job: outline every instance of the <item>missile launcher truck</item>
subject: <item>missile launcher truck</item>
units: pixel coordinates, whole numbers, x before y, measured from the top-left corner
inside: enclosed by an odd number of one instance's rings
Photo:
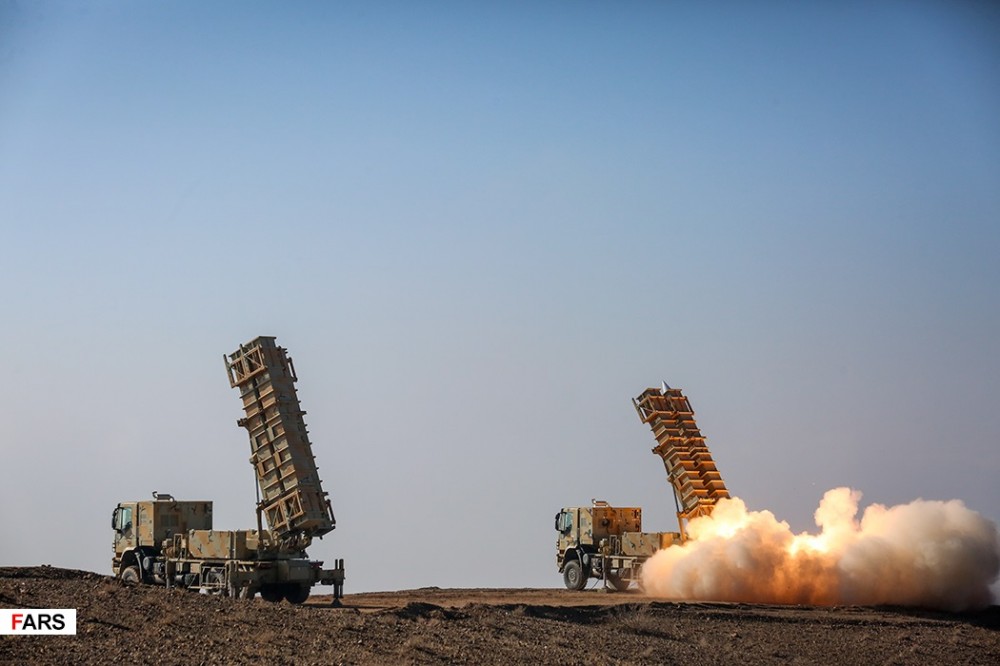
[[[242,598],[252,598],[258,593],[269,602],[285,600],[295,604],[305,602],[315,584],[333,585],[333,604],[339,604],[344,578],[344,560],[335,560],[333,568],[323,568],[323,562],[309,560],[306,551],[313,539],[329,533],[337,526],[330,502],[323,490],[295,389],[295,368],[285,349],[276,345],[274,337],[258,337],[224,358],[231,387],[239,389],[246,416],[237,422],[248,431],[251,447],[250,461],[257,475],[257,529],[229,531],[213,530],[211,501],[178,501],[168,494],[154,492],[152,500],[119,503],[113,513],[114,545],[113,572],[124,581],[182,587]]]
[[[730,497],[697,425],[688,399],[682,392],[663,383],[662,388],[649,388],[632,401],[642,423],[649,425],[658,444],[651,451],[662,458],[673,491],[679,532],[642,532],[640,507],[612,507],[605,501],[592,500],[592,506],[563,508],[555,517],[555,528],[559,534],[557,541],[557,565],[567,588],[581,591],[591,577],[603,580],[606,588],[623,591],[638,579],[643,563],[658,550],[687,541],[686,524],[692,518],[710,514],[718,500]]]

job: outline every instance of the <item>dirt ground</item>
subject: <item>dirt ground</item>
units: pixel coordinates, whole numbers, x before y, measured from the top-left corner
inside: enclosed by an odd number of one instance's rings
[[[343,608],[330,608],[329,597],[313,597],[303,606],[239,600],[147,586],[127,586],[106,575],[47,567],[0,568],[0,608],[77,608],[77,636],[0,636],[0,664],[102,664],[118,662],[156,664],[414,664],[437,663],[516,664],[774,664],[1000,664],[1000,606],[973,613],[951,614],[911,609],[847,607],[832,608],[710,603],[675,603],[651,600],[637,593],[575,592],[559,589],[426,589],[346,595]]]

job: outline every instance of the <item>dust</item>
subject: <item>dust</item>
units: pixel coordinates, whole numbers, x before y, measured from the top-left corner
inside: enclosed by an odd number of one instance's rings
[[[1000,535],[995,524],[956,500],[940,501],[917,500],[898,506],[870,505],[857,520],[861,492],[847,488],[837,488],[826,492],[814,516],[819,532],[794,534],[787,523],[779,520],[769,511],[749,511],[741,499],[721,499],[710,516],[693,519],[688,526],[690,540],[681,546],[661,550],[643,566],[642,583],[648,595],[669,599],[828,605],[902,605],[956,611],[983,609],[991,603],[990,586],[1000,574]]]

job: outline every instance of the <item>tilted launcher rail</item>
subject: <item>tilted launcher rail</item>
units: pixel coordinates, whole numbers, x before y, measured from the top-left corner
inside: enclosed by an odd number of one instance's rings
[[[224,358],[231,386],[239,389],[246,416],[237,422],[248,431],[251,445],[250,461],[255,470],[259,486],[258,521],[263,513],[272,534],[278,539],[304,548],[312,537],[327,534],[335,528],[336,523],[330,502],[322,487],[294,383],[297,379],[292,361],[285,349],[275,344],[275,337],[257,337]]]
[[[671,388],[664,383],[662,388],[649,388],[632,401],[641,420],[649,425],[659,445],[651,450],[661,457],[674,492],[677,513],[682,539],[686,539],[686,522],[695,517],[709,515],[719,500],[730,496],[694,418],[694,413],[687,398],[680,389]]]

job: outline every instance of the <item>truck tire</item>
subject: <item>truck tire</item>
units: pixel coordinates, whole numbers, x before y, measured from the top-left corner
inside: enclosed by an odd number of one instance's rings
[[[131,565],[121,570],[119,577],[124,583],[138,584],[142,582],[141,573],[137,565]]]
[[[290,584],[286,586],[284,593],[284,598],[292,604],[302,604],[309,598],[311,587],[307,585]]]
[[[567,589],[574,590],[582,590],[586,585],[586,578],[581,563],[577,560],[571,560],[565,564],[563,571],[564,582]]]
[[[276,603],[281,601],[283,597],[283,592],[281,587],[277,585],[265,585],[260,588],[261,597],[266,601],[272,603]]]

